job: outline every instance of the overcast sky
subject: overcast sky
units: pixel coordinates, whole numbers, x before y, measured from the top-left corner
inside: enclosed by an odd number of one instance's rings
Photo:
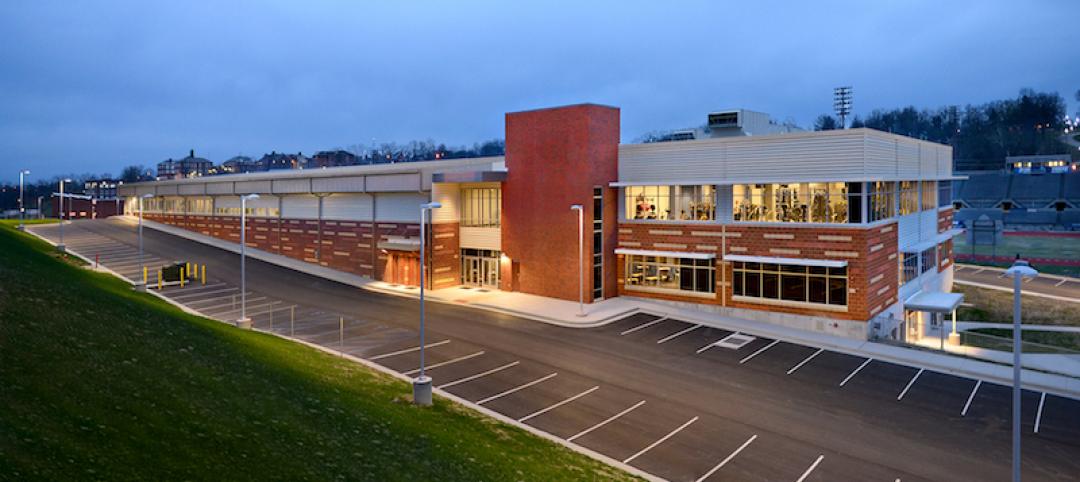
[[[831,110],[833,86],[854,85],[856,113],[911,104],[921,107],[973,103],[1015,96],[1021,87],[1060,92],[1077,111],[1073,92],[1080,88],[1080,1],[980,1],[730,2],[546,2],[526,7],[516,2],[268,2],[4,0],[0,10],[0,180],[16,179],[19,167],[31,168],[34,178],[85,172],[118,174],[123,166],[183,157],[191,149],[217,163],[239,153],[256,157],[270,150],[305,153],[362,143],[430,139],[457,145],[503,137],[504,112],[580,102],[604,103],[622,108],[622,141],[632,141],[650,130],[700,125],[708,111],[741,106],[809,126],[817,115]]]

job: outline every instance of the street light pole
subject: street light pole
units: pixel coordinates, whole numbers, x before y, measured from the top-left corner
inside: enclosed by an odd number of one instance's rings
[[[1023,279],[1036,277],[1039,273],[1030,266],[1028,262],[1020,259],[1018,254],[1014,264],[1004,273],[1013,278],[1014,291],[1013,310],[1013,371],[1012,408],[1012,443],[1013,447],[1012,460],[1013,474],[1012,481],[1020,482],[1021,476],[1021,377],[1021,296]]]
[[[24,195],[24,176],[30,174],[30,171],[25,169],[21,169],[19,173],[20,177],[20,182],[19,199],[18,206],[19,204],[20,223],[17,229],[21,231],[25,229],[25,218]]]
[[[61,179],[59,182],[59,200],[58,204],[59,218],[59,243],[56,248],[61,252],[66,252],[66,248],[63,237],[64,217],[64,184],[67,182],[71,182],[71,179]]]
[[[431,378],[426,376],[425,369],[425,288],[426,280],[425,275],[426,253],[426,227],[428,216],[431,210],[441,208],[441,203],[435,202],[421,204],[420,209],[421,218],[420,223],[420,325],[420,362],[419,375],[413,382],[414,405],[430,406],[432,402],[432,395]]]
[[[143,209],[144,199],[154,197],[150,194],[145,194],[138,198],[138,257],[140,265],[140,269],[141,273],[144,277],[142,282],[136,282],[136,290],[141,292],[146,291],[145,276],[146,272],[146,268],[144,260],[143,239]]]
[[[578,217],[578,236],[579,252],[578,256],[579,280],[578,292],[579,296],[579,312],[575,315],[582,318],[586,315],[583,302],[584,296],[584,267],[583,263],[584,251],[584,221],[583,206],[579,204],[575,204],[570,206],[571,211],[577,211]]]
[[[241,252],[240,260],[241,264],[241,317],[237,322],[237,326],[243,329],[251,329],[252,325],[252,320],[246,316],[246,201],[258,199],[260,195],[252,193],[247,195],[241,196],[241,232],[240,236]]]

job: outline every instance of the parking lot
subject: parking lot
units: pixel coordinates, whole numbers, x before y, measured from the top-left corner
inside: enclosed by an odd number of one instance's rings
[[[892,439],[870,434],[881,425],[915,441],[927,427],[938,427],[951,445],[976,437],[996,440],[1007,434],[1010,418],[1010,387],[778,340],[744,334],[651,314],[635,314],[604,326],[586,330],[541,326],[565,338],[581,337],[596,347],[593,369],[562,365],[497,342],[499,337],[462,337],[429,330],[426,349],[427,372],[438,388],[546,432],[668,480],[930,480],[915,468],[949,466],[950,453],[922,452],[924,460],[892,462],[890,454],[903,454]],[[287,335],[367,359],[410,377],[419,369],[419,336],[412,327],[381,319],[372,312],[335,310],[311,301],[300,303],[268,290],[252,289],[247,293],[248,313],[257,328]],[[1031,456],[1050,467],[1033,477],[1068,480],[1080,446],[1080,401],[1026,390],[1023,396],[1023,428]],[[208,277],[206,284],[166,287],[160,292],[174,301],[207,316],[231,323],[239,316],[237,282],[225,275]],[[71,227],[65,237],[69,250],[100,259],[103,265],[130,278],[141,273],[131,245],[103,233]],[[840,422],[867,427],[867,440],[837,440],[826,429]],[[985,480],[983,468],[966,466],[960,479]],[[655,378],[673,380],[661,390],[637,381]],[[792,419],[805,419],[809,429],[790,430],[787,426]],[[168,257],[149,255],[148,265],[169,263]],[[1007,456],[1006,447],[994,446],[994,456]],[[53,229],[37,228],[43,235],[54,237]],[[883,453],[873,460],[866,454]]]

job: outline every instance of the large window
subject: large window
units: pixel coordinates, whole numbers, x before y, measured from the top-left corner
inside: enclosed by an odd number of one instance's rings
[[[917,278],[920,273],[918,267],[918,257],[919,253],[904,253],[901,266],[900,278],[901,285],[905,284]]]
[[[465,227],[500,227],[501,189],[496,187],[485,188],[461,188],[461,217],[460,226]]]
[[[628,290],[641,289],[680,292],[704,293],[708,294],[715,293],[714,259],[700,259],[634,255],[627,255],[626,280],[625,285]]]
[[[936,209],[937,205],[936,198],[936,190],[935,181],[921,181],[921,210],[927,210]]]
[[[861,218],[861,186],[857,183],[847,183],[836,182],[830,183],[754,184],[733,185],[733,215],[735,221],[837,223],[859,222]]]
[[[938,181],[938,198],[937,202],[939,206],[946,206],[952,203],[952,181]]]
[[[624,188],[626,219],[686,221],[706,221],[715,220],[715,191],[711,185],[665,186],[629,186]]]
[[[921,272],[924,273],[933,269],[936,267],[936,251],[934,246],[920,252],[921,264]]]
[[[603,187],[594,187],[593,192],[592,226],[593,232],[593,299],[596,300],[603,298],[603,283],[604,279],[603,266]]]
[[[901,181],[899,184],[899,200],[900,198],[899,208],[901,216],[915,213],[919,211],[919,198],[918,181]]]
[[[895,215],[895,182],[873,182],[868,184],[869,188],[868,197],[869,201],[868,210],[869,221],[872,222],[890,218]]]
[[[842,306],[847,306],[847,267],[830,267],[741,262],[733,262],[733,296],[770,300]]]

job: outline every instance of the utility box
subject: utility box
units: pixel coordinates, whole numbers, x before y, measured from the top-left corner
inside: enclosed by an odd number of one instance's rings
[[[177,282],[181,281],[181,274],[186,264],[182,262],[177,262],[171,265],[168,265],[162,268],[162,281],[167,282]],[[188,275],[186,272],[184,276]]]

